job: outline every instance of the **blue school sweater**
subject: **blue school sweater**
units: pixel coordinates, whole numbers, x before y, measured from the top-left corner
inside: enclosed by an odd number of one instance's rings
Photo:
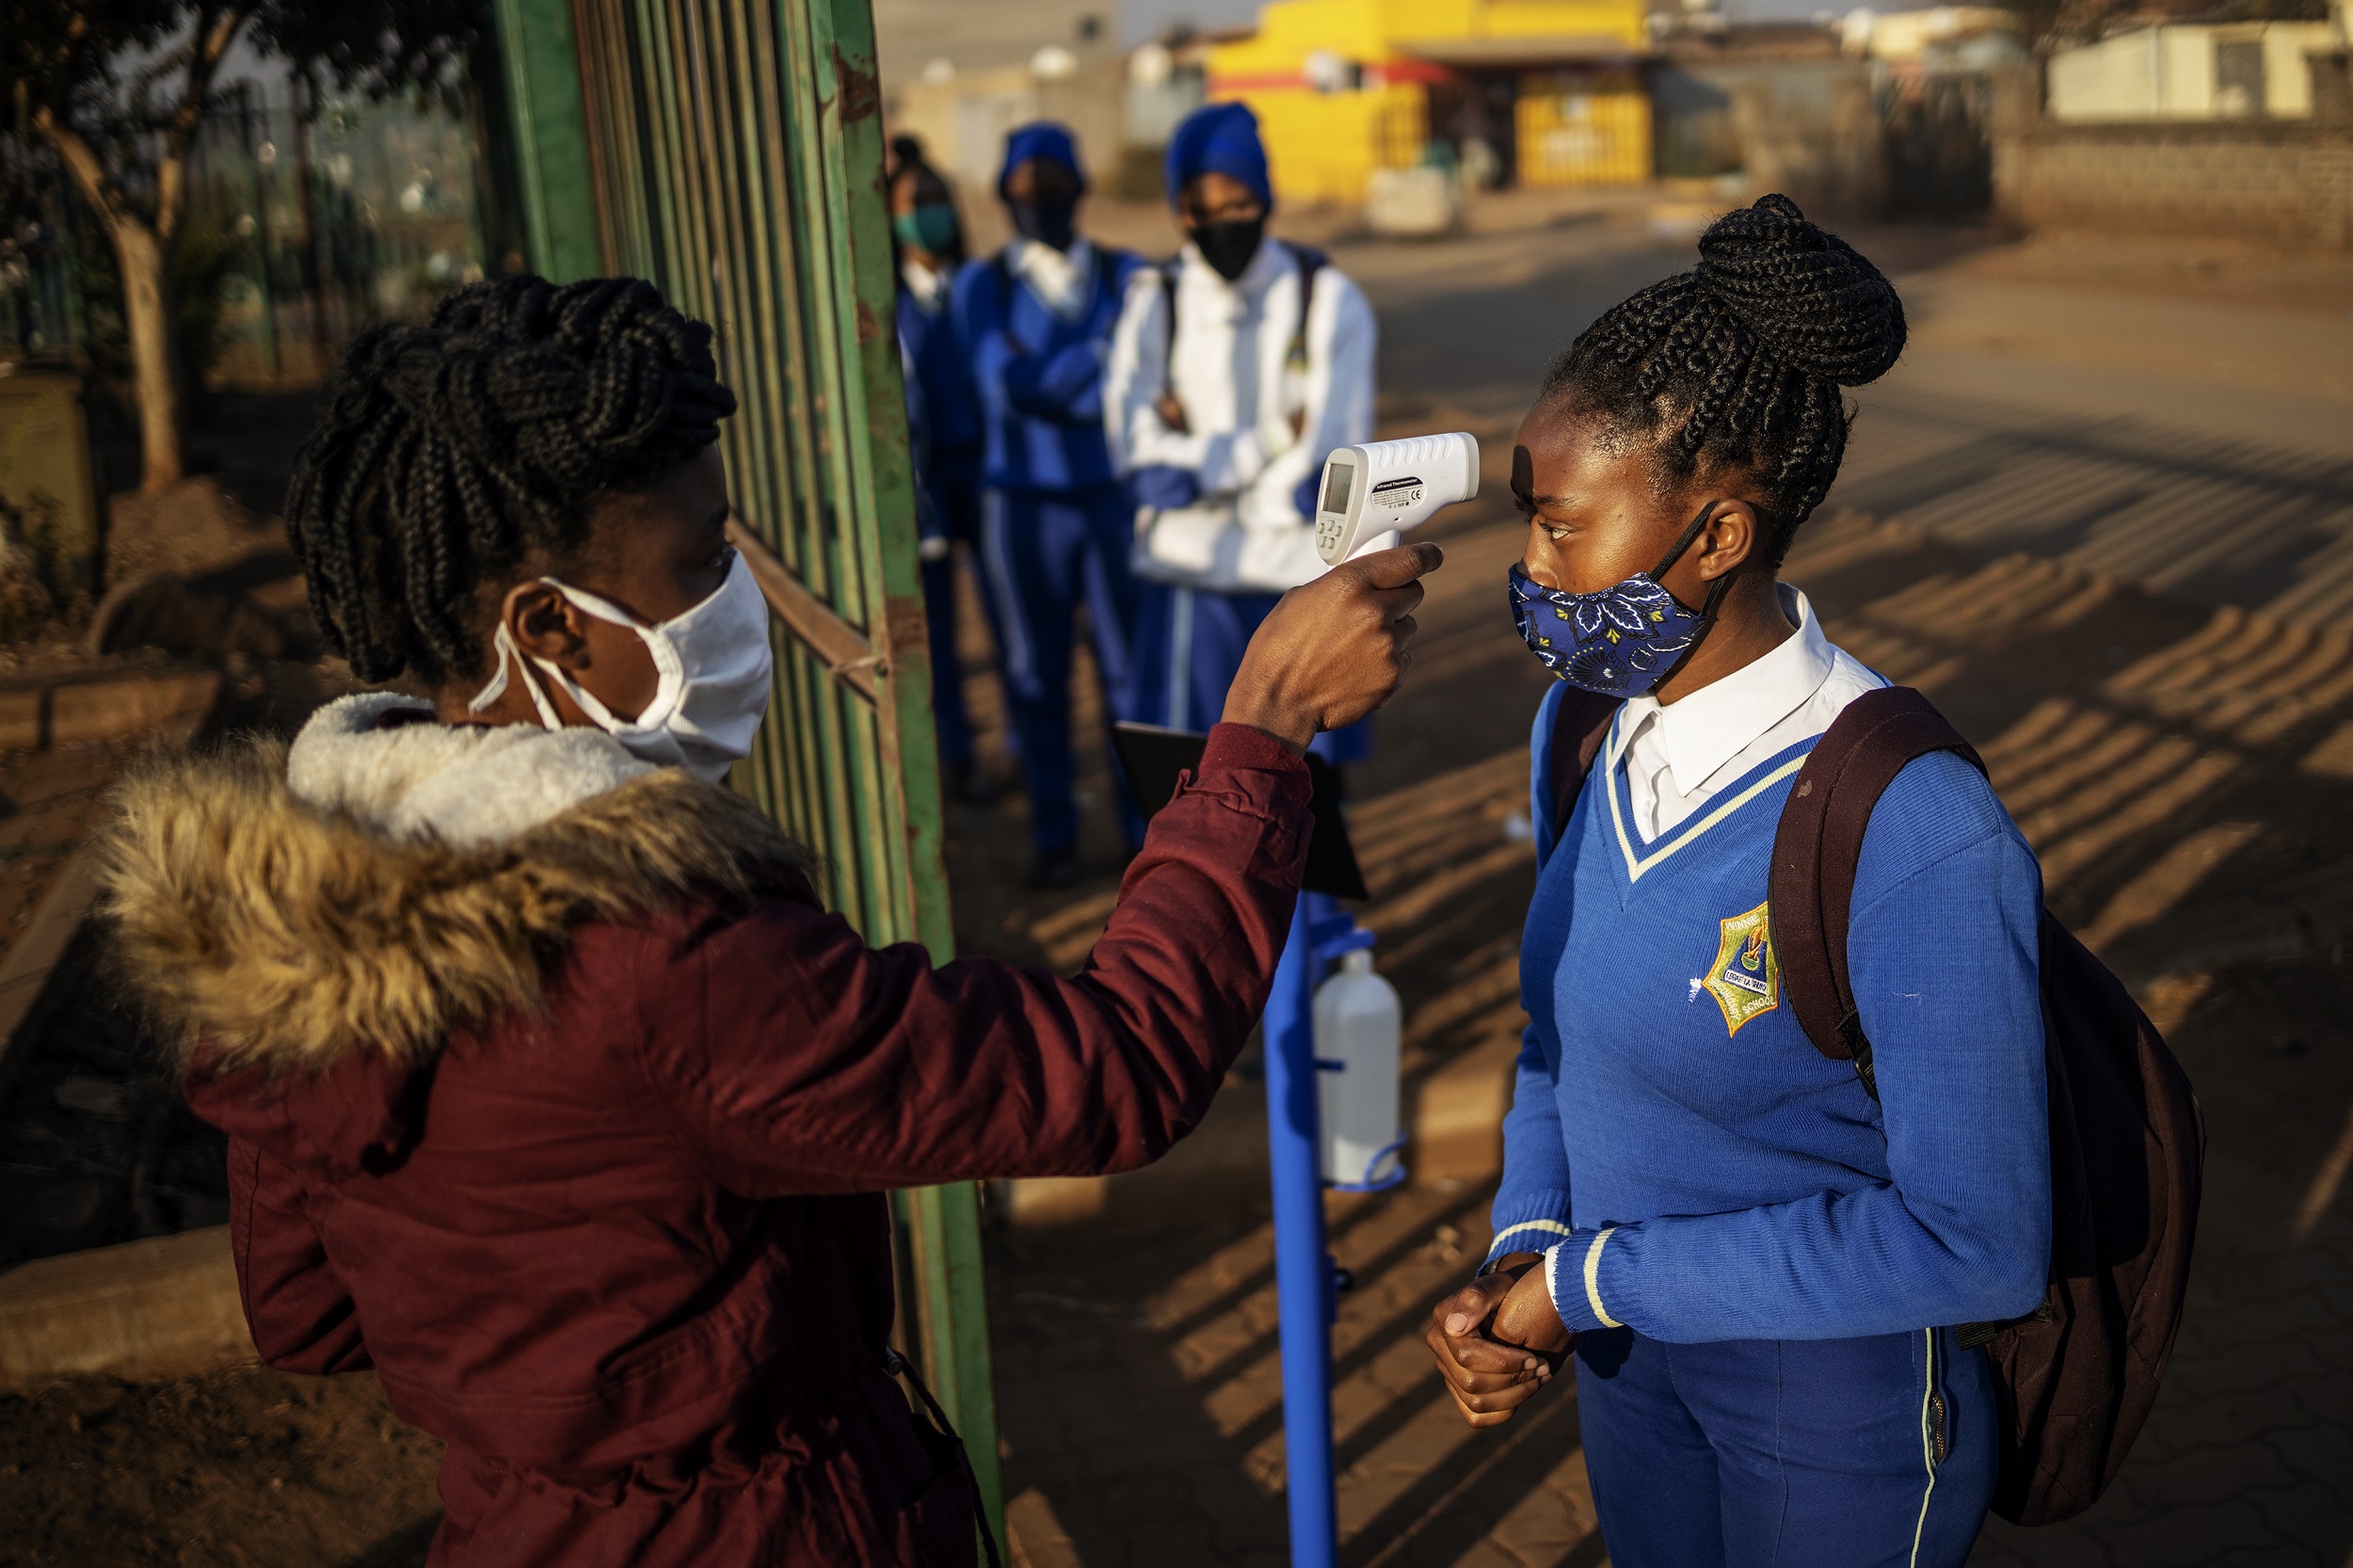
[[[1573,1332],[1626,1324],[1661,1342],[1854,1337],[2022,1316],[2042,1299],[2050,1255],[2050,1194],[2042,1025],[2038,988],[2039,865],[1983,776],[1953,754],[1931,754],[1908,764],[1877,804],[1860,856],[1849,945],[1850,971],[1881,1097],[1874,1104],[1849,1064],[1818,1054],[1789,1008],[1767,926],[1769,848],[1810,739],[1769,759],[1654,842],[1636,833],[1622,770],[1594,769],[1542,868],[1522,941],[1522,1002],[1530,1019],[1518,1062],[1491,1255],[1545,1250],[1555,1305]],[[1535,724],[1533,801],[1539,845],[1555,842],[1546,767],[1558,687]]]
[[[975,473],[980,466],[983,442],[982,419],[968,363],[968,356],[955,328],[951,298],[939,298],[937,310],[929,309],[902,284],[897,296],[896,323],[908,371],[910,407],[920,399],[928,420],[929,454],[926,477],[937,483],[952,483]]]
[[[1067,322],[1045,307],[1016,271],[994,257],[968,263],[955,280],[953,300],[958,334],[969,358],[971,379],[981,407],[984,452],[982,481],[990,488],[1024,492],[1064,492],[1108,486],[1115,482],[1103,424],[1101,375],[1130,277],[1146,264],[1130,252],[1097,247],[1090,259],[1091,296],[1085,312]]]

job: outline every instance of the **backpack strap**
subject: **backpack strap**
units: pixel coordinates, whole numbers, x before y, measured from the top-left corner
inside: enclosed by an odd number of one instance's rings
[[[1287,365],[1304,369],[1308,358],[1308,327],[1313,305],[1315,284],[1321,273],[1328,264],[1328,255],[1315,248],[1283,241],[1291,251],[1300,268],[1300,312],[1294,332],[1287,350]]]
[[[1112,308],[1114,327],[1119,311],[1124,307],[1124,300],[1118,292],[1118,254],[1106,245],[1094,245],[1092,248],[1095,264],[1096,309],[1108,300]]]
[[[1564,692],[1555,715],[1549,742],[1547,777],[1550,790],[1556,846],[1594,761],[1623,700],[1564,684]]]
[[[1816,1048],[1828,1059],[1851,1061],[1867,1092],[1878,1097],[1869,1045],[1851,990],[1847,950],[1851,899],[1864,840],[1875,804],[1903,767],[1918,756],[1951,750],[1984,773],[1979,755],[1916,689],[1892,685],[1859,696],[1843,710],[1805,760],[1779,820],[1770,865],[1769,888],[1771,940],[1793,1013]]]
[[[1160,289],[1167,324],[1167,337],[1161,391],[1163,397],[1174,397],[1174,364],[1178,336],[1178,272],[1180,258],[1173,258],[1158,268]]]

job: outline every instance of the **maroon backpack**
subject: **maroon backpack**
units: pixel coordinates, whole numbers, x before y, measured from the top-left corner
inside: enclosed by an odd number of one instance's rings
[[[1987,1346],[1999,1409],[1999,1476],[1992,1507],[2022,1526],[2057,1523],[2088,1509],[2113,1480],[2152,1407],[2180,1323],[2200,1197],[2204,1144],[2202,1117],[2187,1080],[2162,1038],[2116,977],[2045,909],[2040,930],[2040,986],[2045,1019],[2054,1215],[2051,1283],[2037,1312],[2011,1322],[1958,1325],[1958,1343]],[[1876,1100],[1871,1057],[1848,980],[1847,941],[1849,904],[1865,828],[1879,797],[1909,760],[1949,749],[1984,771],[1978,755],[1915,689],[1891,686],[1863,695],[1845,708],[1802,765],[1778,825],[1769,882],[1772,938],[1792,1012],[1823,1056],[1849,1062]],[[1564,824],[1619,703],[1570,691],[1558,713],[1550,748],[1555,824]]]

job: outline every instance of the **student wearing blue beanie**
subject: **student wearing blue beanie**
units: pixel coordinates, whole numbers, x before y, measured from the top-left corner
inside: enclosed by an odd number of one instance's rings
[[[1697,264],[1606,312],[1562,357],[1520,428],[1512,488],[1530,525],[1509,595],[1529,649],[1561,679],[1536,719],[1532,795],[1541,871],[1520,946],[1524,1038],[1486,1267],[1433,1311],[1426,1337],[1471,1425],[1503,1422],[1573,1354],[1582,1438],[1603,1535],[1619,1567],[1960,1568],[1970,1553],[1996,1482],[1996,1396],[1983,1344],[1959,1331],[2032,1314],[2051,1263],[2052,1195],[2039,960],[2040,868],[1983,775],[1950,751],[1916,757],[1880,796],[1861,845],[1845,946],[1871,1076],[1817,1053],[1785,995],[1768,893],[1776,828],[1804,760],[1845,706],[1885,681],[1829,641],[1804,595],[1776,578],[1792,536],[1836,478],[1850,419],[1842,392],[1885,374],[1906,342],[1902,304],[1878,268],[1775,195],[1710,227]],[[1619,702],[1582,783],[1555,792],[1553,733],[1574,687]]]
[[[1282,593],[1325,569],[1313,549],[1313,488],[1329,451],[1371,437],[1377,324],[1359,288],[1317,250],[1265,236],[1274,199],[1257,120],[1244,104],[1216,104],[1193,111],[1174,132],[1166,152],[1166,189],[1185,243],[1177,258],[1131,280],[1107,374],[1105,414],[1110,449],[1136,504],[1138,616],[1134,658],[1136,715],[1141,721],[1198,729],[1220,709],[1248,638]],[[1368,727],[1319,737],[1318,749],[1337,762],[1364,755]]]
[[[1084,601],[1108,722],[1130,716],[1132,681],[1128,657],[1136,609],[1128,565],[1133,522],[1103,437],[1103,368],[1128,281],[1148,267],[1139,257],[1080,237],[1075,220],[1088,184],[1074,138],[1064,126],[1040,120],[1011,132],[998,185],[1016,235],[1000,253],[967,264],[955,281],[952,309],[983,418],[980,553],[984,586],[994,605],[1009,712],[1030,804],[1033,886],[1065,887],[1080,874],[1068,694],[1076,610]],[[1121,794],[1122,821],[1130,847],[1141,841],[1143,824]]]
[[[967,709],[956,624],[955,546],[977,549],[983,447],[981,413],[949,306],[953,280],[965,258],[961,224],[947,184],[923,159],[920,144],[911,137],[895,138],[887,186],[898,275],[895,319],[903,360],[919,502],[920,574],[929,638],[936,731],[945,789],[955,799],[983,804],[998,792],[977,762],[973,730]]]

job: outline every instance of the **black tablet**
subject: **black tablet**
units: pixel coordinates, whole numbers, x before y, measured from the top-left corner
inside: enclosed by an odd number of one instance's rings
[[[1172,797],[1180,775],[1198,768],[1208,738],[1205,734],[1122,722],[1114,727],[1114,744],[1131,793],[1141,812],[1148,820]],[[1303,882],[1305,889],[1344,899],[1364,900],[1369,896],[1348,834],[1332,770],[1322,758],[1311,752],[1305,757],[1311,776],[1313,825]]]

